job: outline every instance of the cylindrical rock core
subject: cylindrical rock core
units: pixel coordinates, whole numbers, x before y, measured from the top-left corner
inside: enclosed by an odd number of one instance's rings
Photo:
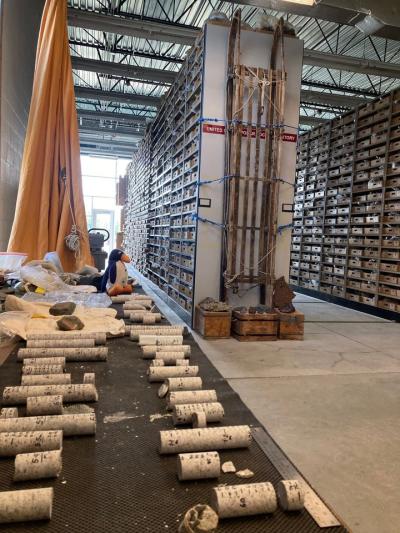
[[[143,356],[141,356],[145,359],[151,359],[155,357],[156,353],[161,352],[170,352],[172,351],[177,352],[177,351],[182,353],[183,358],[191,353],[191,349],[190,345],[153,345],[148,345],[142,346]]]
[[[67,373],[63,373],[59,374],[34,375],[25,374],[21,376],[21,385],[23,386],[38,385],[42,385],[71,384],[71,374]]]
[[[166,365],[176,365],[176,360],[180,359],[185,358],[185,354],[181,352],[177,351],[168,352],[166,351],[157,351],[155,355],[155,359],[163,359]]]
[[[12,405],[25,404],[28,397],[59,395],[63,396],[63,401],[67,403],[72,402],[98,401],[98,394],[95,386],[91,384],[72,384],[70,385],[49,385],[27,386],[5,387],[3,393],[3,401],[4,405]]]
[[[149,311],[130,311],[129,313],[129,317],[131,321],[136,322],[144,322],[145,317],[150,316],[154,317],[154,321],[148,322],[146,323],[149,324],[154,324],[161,321],[161,314],[159,313],[153,313]],[[123,312],[126,313],[127,311]]]
[[[148,314],[144,315],[142,320],[143,322],[143,324],[156,324],[157,320],[156,314],[154,313],[150,313],[152,314]]]
[[[124,315],[125,316],[129,317],[130,316],[130,312],[135,311],[146,311],[146,306],[139,303],[130,303],[130,302],[123,305]]]
[[[0,433],[22,432],[26,432],[42,430],[62,430],[64,436],[87,435],[95,434],[96,428],[96,417],[94,413],[86,413],[82,414],[70,414],[60,415],[38,416],[0,419]]]
[[[217,394],[215,390],[199,390],[197,391],[181,391],[171,392],[167,397],[167,408],[172,409],[176,405],[181,404],[185,404],[208,403],[217,402]]]
[[[159,450],[160,454],[170,454],[197,451],[209,451],[221,449],[242,448],[248,448],[252,439],[251,431],[249,426],[224,426],[226,427],[214,428],[188,429],[165,431],[160,431],[160,445]]]
[[[40,358],[38,357],[60,356],[65,357],[66,361],[89,361],[93,360],[104,361],[107,359],[108,349],[107,347],[96,347],[92,348],[52,348],[54,349],[46,348],[20,348],[17,355],[18,360],[22,360],[27,357],[31,357]]]
[[[14,467],[14,481],[23,481],[41,479],[58,477],[62,468],[62,459],[60,450],[49,451],[32,453],[20,454],[16,455]]]
[[[62,449],[63,432],[59,430],[54,431],[40,431],[22,432],[0,433],[0,456],[14,456],[20,453],[26,453],[51,450],[58,450]]]
[[[153,302],[150,298],[146,298],[148,299],[132,300],[123,304],[123,309],[125,310],[129,310],[133,311],[138,310],[143,310],[143,308],[151,307]],[[141,307],[142,309],[139,308]]]
[[[17,418],[18,416],[18,408],[2,408],[0,412],[0,418]]]
[[[304,491],[299,480],[281,480],[278,484],[277,488],[277,492],[279,504],[281,508],[285,511],[297,511],[302,510],[304,506],[305,496]]]
[[[90,338],[88,339],[66,339],[38,340],[27,340],[27,348],[58,348],[91,347],[95,346],[95,338]]]
[[[197,376],[199,370],[199,366],[184,366],[180,367],[174,366],[166,366],[162,367],[150,367],[148,370],[148,380],[151,382],[160,382],[170,377],[190,377]]]
[[[139,335],[155,335],[159,336],[164,335],[182,335],[184,328],[180,326],[148,326],[145,325],[141,326],[131,326],[139,329],[130,329],[130,336],[131,340],[136,341],[139,339]]]
[[[52,514],[53,494],[53,488],[41,488],[39,489],[20,490],[14,491],[0,492],[0,523],[8,523],[43,520],[49,520]]]
[[[193,428],[206,428],[207,426],[207,418],[205,413],[201,411],[197,411],[199,412],[194,412],[192,415],[192,422]]]
[[[217,451],[211,451],[213,452],[193,453],[178,454],[177,459],[177,469],[178,479],[182,481],[187,480],[207,479],[212,478],[218,478],[220,474],[220,457]]]
[[[181,335],[140,335],[138,341],[140,346],[153,345],[158,345],[158,346],[162,345],[166,346],[183,345],[183,336]]]
[[[173,410],[172,417],[174,425],[190,424],[192,421],[192,417],[193,413],[198,413],[202,412],[205,414],[207,422],[220,422],[224,416],[224,409],[221,403],[217,402],[212,403],[181,404],[174,405]]]
[[[169,392],[176,391],[184,390],[189,391],[198,390],[202,389],[202,379],[199,377],[172,377],[165,380]],[[179,368],[177,367],[167,367],[170,368]],[[191,368],[189,367],[182,367],[185,368]]]
[[[95,373],[84,373],[83,378],[83,383],[87,384],[88,383],[93,384],[94,386],[95,382]]]
[[[212,506],[218,514],[220,518],[227,518],[272,513],[277,509],[277,500],[275,491],[273,485],[268,482],[258,483],[237,485],[216,487],[212,489]]]
[[[191,364],[190,363],[189,359],[175,359],[171,360],[167,359],[162,359],[158,358],[156,359],[152,359],[150,363],[150,366],[188,366]]]
[[[102,332],[94,332],[72,331],[55,331],[57,332],[35,333],[27,333],[27,341],[37,341],[39,340],[44,341],[55,340],[90,339],[95,339],[96,344],[106,344],[106,333]]]
[[[61,395],[50,395],[52,396],[32,397],[27,397],[26,412],[28,416],[53,415],[61,415],[63,412],[63,401]]]
[[[65,368],[61,365],[30,365],[24,364],[22,368],[22,374],[27,375],[41,375],[58,374],[62,374]]]
[[[28,357],[23,359],[23,367],[26,366],[52,366],[56,365],[57,366],[61,366],[65,369],[66,362],[65,357],[52,357],[32,358],[28,358]]]

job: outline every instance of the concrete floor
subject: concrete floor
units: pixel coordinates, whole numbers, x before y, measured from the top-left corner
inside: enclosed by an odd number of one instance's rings
[[[400,533],[398,513],[400,502],[400,325],[299,294],[296,299],[296,307],[304,312],[306,317],[304,341],[280,341],[269,343],[240,343],[233,339],[214,341],[206,341],[197,336],[199,344],[212,362],[231,385],[311,485],[354,533]],[[161,303],[162,311],[175,323],[180,321],[165,304]]]

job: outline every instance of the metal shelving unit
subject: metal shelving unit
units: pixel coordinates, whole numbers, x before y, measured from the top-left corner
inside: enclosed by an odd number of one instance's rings
[[[129,199],[130,209],[128,217],[131,221],[125,239],[127,249],[133,258],[133,264],[179,306],[189,319],[192,313],[193,303],[194,265],[196,229],[196,221],[192,214],[197,212],[197,185],[198,179],[202,73],[203,37],[202,36],[191,50],[178,76],[156,118],[145,137],[145,148],[142,147],[131,165]],[[137,192],[139,191],[146,191],[147,210],[141,210],[137,205]],[[145,219],[146,229],[142,226]]]
[[[299,138],[295,198],[294,227],[292,236],[290,281],[293,286],[315,292],[315,296],[326,295],[400,314],[400,90],[396,90],[388,95],[359,107],[354,111],[326,123],[303,135]]]

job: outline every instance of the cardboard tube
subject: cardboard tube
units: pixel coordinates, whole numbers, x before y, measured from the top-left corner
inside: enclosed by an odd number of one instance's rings
[[[171,392],[167,397],[167,408],[171,410],[175,405],[182,404],[212,403],[217,401],[217,394],[215,390],[199,390],[195,391],[181,391]]]
[[[28,416],[49,415],[61,415],[63,412],[63,401],[61,395],[50,395],[52,396],[32,397],[27,398],[26,412]]]
[[[63,432],[59,430],[55,431],[41,431],[10,433],[0,433],[0,456],[14,456],[20,453],[26,453],[51,450],[58,450],[62,449]]]
[[[202,389],[202,381],[201,377],[172,377],[165,380],[169,392],[182,390],[186,390],[190,391]],[[179,368],[177,367],[169,367],[172,368]],[[189,366],[184,368],[190,368]]]
[[[217,451],[211,451],[213,452],[179,454],[177,457],[177,473],[179,481],[190,480],[218,478],[220,474],[220,457]]]
[[[59,374],[34,375],[28,375],[24,374],[21,378],[21,386],[40,385],[45,385],[49,384],[53,385],[58,384],[71,384],[71,374],[67,373],[63,373]]]
[[[106,344],[106,333],[102,332],[95,332],[73,331],[56,331],[54,332],[32,333],[27,333],[27,341],[34,341],[39,340],[43,341],[54,340],[91,339],[95,339],[96,344]]]
[[[0,492],[0,523],[8,523],[43,520],[49,520],[52,514],[53,494],[53,488],[42,488],[40,489],[21,490],[4,492]]]
[[[148,370],[148,378],[149,382],[160,382],[170,377],[190,377],[197,376],[199,370],[199,366],[185,366],[181,367],[173,366],[166,366],[162,367],[150,367]]]
[[[146,346],[142,346],[142,351],[143,353],[142,358],[147,359],[151,359],[155,358],[156,354],[160,352],[180,352],[183,359],[191,354],[191,349],[190,345],[176,345],[172,346],[168,345],[163,346],[161,345],[148,345]]]
[[[5,387],[3,393],[3,405],[12,405],[25,404],[28,397],[59,395],[63,396],[63,402],[75,402],[98,401],[98,394],[94,385],[90,384],[73,384],[71,385],[49,385],[27,386]]]
[[[160,443],[159,450],[160,454],[170,454],[197,451],[209,451],[221,449],[244,448],[248,448],[252,440],[251,430],[249,426],[226,426],[214,428],[186,429],[167,431],[160,431]]]
[[[104,361],[107,359],[108,349],[107,347],[97,347],[93,348],[52,348],[54,349],[46,348],[20,348],[17,355],[18,360],[22,360],[28,357],[33,357],[38,358],[42,357],[57,356],[65,357],[66,361],[89,361],[93,360],[98,361]]]
[[[94,413],[85,413],[83,414],[69,414],[61,415],[39,416],[0,419],[0,433],[23,432],[28,432],[40,430],[62,430],[64,436],[87,435],[91,435],[95,434],[96,428],[96,418]]]
[[[87,339],[66,339],[38,340],[27,340],[27,348],[62,348],[85,347],[95,347],[95,339],[91,338]]]
[[[173,407],[172,419],[174,425],[190,424],[192,421],[192,414],[202,412],[206,415],[206,421],[212,423],[217,422],[221,422],[224,416],[224,409],[221,403],[217,402],[212,403],[179,404],[178,404]]]
[[[201,411],[197,411],[199,412],[194,412],[192,415],[192,422],[193,428],[206,428],[207,426],[207,421],[206,414]]]
[[[84,373],[83,378],[83,383],[88,384],[95,384],[95,373]]]
[[[0,412],[0,418],[14,418],[18,417],[18,408],[2,408]]]
[[[272,513],[277,509],[277,500],[275,491],[273,485],[267,481],[263,483],[258,483],[216,487],[212,489],[212,506],[218,514],[220,518],[227,518]]]
[[[61,367],[65,368],[66,362],[65,357],[44,357],[40,358],[24,358],[22,362],[23,362],[23,366],[40,366],[47,365],[51,366],[56,365],[63,366]]]
[[[20,454],[16,455],[14,466],[14,481],[23,481],[58,477],[62,468],[62,459],[60,450],[49,451],[32,453]]]
[[[281,508],[285,511],[298,511],[304,508],[305,494],[300,481],[296,480],[281,480],[278,484],[277,488],[277,492],[279,504]]]
[[[24,364],[22,368],[22,374],[29,375],[62,374],[64,369],[63,365],[28,365]]]
[[[138,340],[140,346],[153,345],[158,345],[158,346],[162,345],[166,346],[182,345],[183,343],[183,336],[181,335],[139,335],[139,342]]]

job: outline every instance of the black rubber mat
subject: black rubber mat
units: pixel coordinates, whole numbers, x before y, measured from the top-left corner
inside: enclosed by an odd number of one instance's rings
[[[0,490],[14,490],[18,488],[54,487],[55,494],[52,520],[48,522],[26,523],[0,527],[5,531],[34,532],[112,533],[176,532],[183,514],[195,504],[209,502],[211,491],[216,482],[178,482],[176,475],[176,456],[159,456],[157,448],[159,430],[172,428],[171,418],[157,418],[150,423],[150,415],[165,415],[165,401],[157,398],[158,384],[149,384],[146,377],[148,362],[140,358],[141,352],[137,345],[126,337],[109,341],[109,358],[107,363],[81,363],[67,364],[67,370],[73,373],[73,382],[82,382],[82,372],[95,372],[100,402],[94,404],[98,420],[96,437],[64,438],[62,475],[56,481],[12,483],[13,459],[0,458]],[[265,533],[308,533],[321,531],[306,511],[289,514],[278,510],[272,515],[220,521],[219,533]],[[225,425],[246,424],[254,426],[260,425],[238,396],[210,363],[190,336],[186,341],[192,345],[191,362],[199,365],[205,388],[216,388],[226,413]],[[280,480],[279,474],[254,441],[249,450],[220,452],[222,461],[232,460],[238,469],[248,468],[256,473],[250,482],[269,481],[275,484]],[[0,387],[20,384],[20,365],[12,354],[0,369]],[[222,474],[218,483],[237,484],[245,482],[232,474]],[[344,533],[346,529],[341,527],[323,529],[327,533]]]

